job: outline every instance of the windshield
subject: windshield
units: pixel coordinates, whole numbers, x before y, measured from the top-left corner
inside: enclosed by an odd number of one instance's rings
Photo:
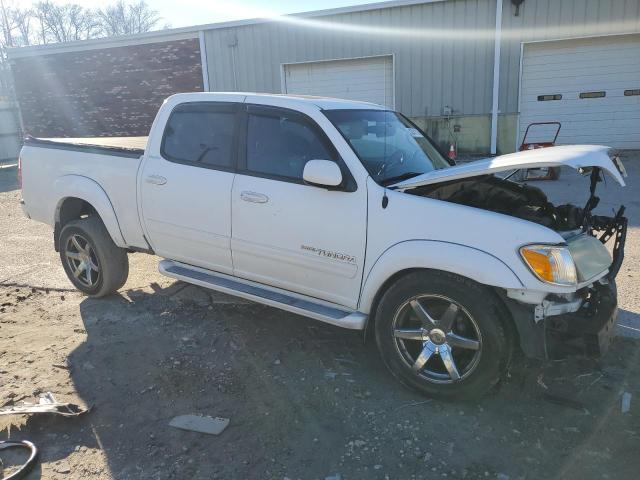
[[[424,134],[410,122],[396,112],[380,110],[331,110],[323,112],[347,140],[369,173],[378,184],[387,185],[435,170],[451,166]]]

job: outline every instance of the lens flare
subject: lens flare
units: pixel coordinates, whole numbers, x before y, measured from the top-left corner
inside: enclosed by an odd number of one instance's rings
[[[314,18],[315,11],[289,15],[281,15],[268,10],[230,2],[211,2],[204,5],[197,2],[200,8],[207,8],[213,12],[223,11],[231,18],[257,20],[282,24],[314,30],[349,33],[358,35],[415,40],[438,40],[475,42],[485,40],[494,41],[496,32],[491,19],[486,22],[492,25],[485,28],[467,28],[452,21],[449,27],[418,26],[418,22],[412,19],[405,27],[394,27],[383,25],[365,25],[333,20]],[[504,40],[528,40],[540,38],[549,39],[597,35],[613,32],[620,33],[637,31],[637,19],[630,19],[614,22],[583,24],[562,24],[517,28],[503,27],[501,35]],[[331,16],[324,12],[322,16]],[[602,31],[605,26],[607,32]]]

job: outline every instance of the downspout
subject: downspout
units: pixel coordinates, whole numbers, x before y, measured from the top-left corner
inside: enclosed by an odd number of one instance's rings
[[[499,98],[500,74],[501,39],[503,0],[496,0],[495,34],[494,55],[493,78],[492,108],[491,113],[491,129],[490,152],[492,155],[497,153],[498,112]]]
[[[206,48],[206,40],[204,31],[200,30],[199,33],[199,42],[201,61],[201,65],[203,81],[203,91],[206,92],[210,91],[209,76],[208,62]]]

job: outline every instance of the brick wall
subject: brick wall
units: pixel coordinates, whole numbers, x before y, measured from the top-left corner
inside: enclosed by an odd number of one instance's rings
[[[19,58],[12,60],[12,69],[15,81],[16,93],[22,114],[25,134],[42,137],[125,136],[142,136],[147,135],[157,111],[164,99],[173,93],[203,91],[202,73],[198,38],[145,44]]]

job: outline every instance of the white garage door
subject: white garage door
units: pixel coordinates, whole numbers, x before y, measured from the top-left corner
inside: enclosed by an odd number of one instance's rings
[[[387,106],[393,108],[394,104],[393,93],[393,60],[391,56],[375,57],[284,65],[284,92],[289,93],[331,97],[370,102]]]
[[[523,51],[520,106],[520,141],[527,126],[533,122],[560,121],[562,126],[557,144],[601,144],[623,149],[640,149],[640,35],[618,36],[526,44]],[[531,127],[533,141],[544,141],[551,133],[543,127]]]

